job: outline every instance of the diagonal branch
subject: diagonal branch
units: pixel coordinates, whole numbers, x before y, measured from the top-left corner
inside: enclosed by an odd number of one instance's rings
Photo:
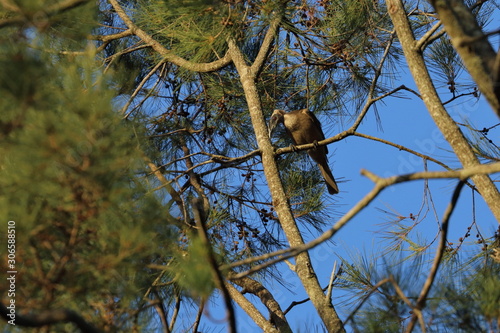
[[[425,105],[434,121],[446,140],[450,145],[464,168],[472,167],[481,164],[475,154],[473,149],[459,128],[444,107],[434,86],[422,54],[416,47],[416,41],[402,1],[400,0],[386,0],[388,11],[395,28],[411,73],[424,101]],[[500,223],[500,194],[497,188],[488,175],[482,174],[473,176],[472,180],[498,222]],[[475,77],[471,74],[477,83],[486,78]]]
[[[465,183],[464,181],[460,181],[456,187],[452,196],[452,198],[445,212],[442,220],[440,241],[436,253],[431,269],[417,300],[415,308],[420,311],[414,313],[406,330],[406,332],[411,333],[418,318],[417,314],[424,308],[427,298],[429,292],[435,279],[439,267],[446,247],[447,235],[450,217],[455,207],[462,189]]]
[[[500,94],[498,78],[495,72],[495,59],[497,55],[492,46],[478,24],[474,16],[462,0],[432,0],[431,3],[437,12],[442,23],[454,47],[460,56],[465,66],[494,111],[500,118]]]
[[[276,333],[279,331],[273,327],[253,304],[246,298],[233,286],[230,283],[226,282],[226,287],[231,297],[252,319],[265,333]]]
[[[259,74],[263,68],[264,63],[267,59],[273,43],[276,37],[277,32],[283,17],[283,13],[279,12],[273,20],[265,36],[256,58],[251,66],[251,71],[255,79]]]
[[[459,170],[449,171],[427,171],[382,178],[366,170],[360,172],[375,183],[374,188],[368,193],[357,203],[329,229],[311,242],[298,246],[266,254],[261,256],[249,258],[227,265],[222,266],[221,269],[232,268],[275,257],[277,257],[259,265],[257,265],[244,272],[231,276],[231,280],[240,278],[297,255],[298,253],[309,250],[328,240],[335,235],[338,231],[361,211],[369,205],[384,189],[393,185],[415,180],[456,178],[464,181],[469,178],[475,175],[496,173],[500,172],[500,162],[484,165],[477,165],[472,167]]]
[[[227,286],[229,285],[225,280],[220,270],[215,257],[215,254],[208,238],[206,227],[206,221],[203,215],[206,215],[203,211],[203,199],[199,198],[193,200],[193,212],[198,230],[198,234],[203,245],[207,252],[208,263],[211,268],[214,281],[217,287],[221,290],[226,308],[229,326],[229,333],[236,333],[236,321],[234,309],[229,291]]]
[[[150,35],[136,25],[131,19],[120,5],[117,0],[109,0],[110,5],[111,4],[118,15],[132,32],[144,42],[152,47],[157,52],[164,57],[164,61],[170,62],[176,65],[195,72],[211,72],[223,68],[231,63],[231,58],[228,52],[223,58],[209,63],[198,63],[189,61],[172,53],[172,52],[163,46]]]
[[[244,278],[233,280],[233,283],[241,287],[245,292],[250,293],[256,296],[260,299],[262,303],[268,310],[270,314],[270,320],[279,331],[284,333],[287,332],[292,332],[290,327],[285,316],[286,312],[283,312],[279,304],[271,293],[259,282],[255,280],[248,277],[244,277]],[[230,270],[229,277],[236,273]],[[244,306],[246,305],[239,302],[240,306]],[[266,328],[260,325],[259,325],[262,329]],[[243,309],[247,311],[244,307]]]

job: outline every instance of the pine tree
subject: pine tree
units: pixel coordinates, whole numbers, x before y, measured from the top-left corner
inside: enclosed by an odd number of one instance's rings
[[[479,221],[473,220],[456,245],[448,239],[448,225],[453,222],[460,194],[472,188],[472,213],[476,212],[475,202],[482,200],[495,218],[500,221],[499,192],[491,174],[498,172],[500,151],[492,135],[495,123],[481,129],[451,113],[447,106],[485,96],[496,113],[495,71],[476,64],[492,62],[484,29],[495,8],[491,1],[471,4],[461,12],[469,29],[465,38],[448,10],[453,6],[436,1],[426,4],[398,1],[217,0],[109,1],[98,3],[78,0],[47,3],[32,1],[0,4],[1,109],[0,200],[2,221],[15,221],[16,249],[16,326],[40,326],[42,331],[71,330],[74,324],[84,331],[133,331],[194,332],[213,329],[203,315],[212,301],[223,304],[228,330],[235,333],[242,309],[263,332],[297,332],[289,313],[293,308],[307,306],[318,314],[306,329],[331,332],[470,331],[498,331],[499,322],[498,232],[491,237],[480,232]],[[379,146],[394,147],[420,161],[417,172],[383,178],[372,172],[368,160],[363,175],[373,182],[373,189],[346,203],[342,196],[351,183],[335,172],[334,154],[329,155],[342,195],[333,198],[326,191],[321,175],[304,150],[348,142],[358,138]],[[424,183],[420,210],[407,216],[386,208],[382,213],[388,218],[381,250],[341,257],[330,276],[324,276],[313,250],[340,240],[337,233],[361,212],[370,210],[370,223],[377,223],[371,204],[383,191],[413,181]],[[384,127],[379,110],[397,96],[424,101],[420,118],[427,110],[452,157],[413,148],[372,135],[365,124]],[[274,109],[294,110],[308,108],[322,121],[327,140],[293,148],[284,131],[269,139],[266,122]],[[453,178],[455,187],[447,208],[440,213],[434,204],[434,181]],[[287,305],[271,287],[280,283],[293,298],[294,281],[308,298]],[[407,65],[415,83],[398,83],[400,67]],[[418,235],[434,220],[436,236],[431,241]],[[4,297],[0,308],[7,321],[9,298]],[[477,234],[475,244],[466,244],[472,232]],[[462,43],[475,43],[469,52]],[[2,271],[9,271],[8,262],[2,262]]]

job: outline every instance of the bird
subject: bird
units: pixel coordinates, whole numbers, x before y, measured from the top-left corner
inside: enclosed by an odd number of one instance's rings
[[[317,144],[317,142],[325,139],[321,124],[314,114],[307,109],[302,109],[289,112],[279,109],[273,110],[269,123],[268,128],[270,139],[274,130],[279,123],[283,124],[287,133],[295,145],[300,145],[312,143]],[[308,155],[316,162],[326,183],[329,194],[337,194],[339,191],[337,184],[329,167],[327,156],[329,148],[325,145],[316,147],[307,151]]]

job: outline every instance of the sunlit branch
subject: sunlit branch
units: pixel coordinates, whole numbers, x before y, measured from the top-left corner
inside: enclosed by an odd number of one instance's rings
[[[415,40],[412,27],[405,10],[403,0],[386,0],[388,11],[398,35],[408,66],[425,105],[434,122],[452,148],[464,168],[467,168],[481,164],[474,150],[443,105],[434,85],[422,53],[415,49]],[[498,203],[500,199],[500,193],[495,185],[487,175],[482,174],[474,176],[472,180],[496,219],[500,222],[500,207]],[[471,75],[479,86],[482,92],[486,92],[482,89],[492,89],[488,82],[491,78],[489,74],[492,70],[487,71],[487,77],[478,77],[468,68]],[[446,14],[454,17],[453,9],[437,6],[438,13],[446,30],[450,35],[450,28],[445,21]],[[484,69],[482,60],[477,62],[479,54],[468,54],[476,63],[478,72]],[[494,94],[490,93],[492,103],[498,102]],[[462,1],[454,1],[458,7],[465,6]],[[454,41],[452,35],[452,44],[456,47],[458,40]],[[491,47],[490,45],[484,51],[488,53]],[[447,17],[446,19],[456,20],[456,18]],[[460,54],[465,63],[464,54]],[[464,14],[469,10],[465,9]],[[484,58],[488,57],[485,53]],[[441,14],[440,10],[444,10]]]
[[[115,60],[120,58],[122,55],[135,52],[150,47],[150,45],[140,42],[138,43],[137,43],[133,46],[131,46],[113,54],[105,58],[103,62],[107,64],[105,69],[104,72],[105,74],[111,67],[111,66]]]
[[[231,277],[231,279],[236,279],[250,274],[294,256],[302,252],[313,248],[333,237],[340,229],[362,210],[368,206],[385,188],[397,184],[415,180],[430,179],[444,179],[455,178],[463,180],[475,175],[500,172],[500,162],[484,165],[478,165],[461,170],[445,171],[420,172],[385,178],[382,178],[366,170],[360,172],[375,183],[375,187],[359,201],[343,216],[339,219],[337,223],[314,240],[303,245],[277,251],[263,255],[246,259],[227,265],[222,266],[221,269],[232,268],[275,257],[278,257],[256,266],[248,270]]]
[[[341,266],[337,272],[337,261],[335,261],[333,266],[327,291],[326,296],[328,299],[331,298],[333,288],[333,284],[335,280],[335,279],[338,275],[339,272],[341,272],[342,268]],[[342,266],[342,264],[340,265]]]
[[[87,39],[94,40],[104,42],[99,46],[96,51],[99,52],[103,51],[111,42],[121,38],[127,37],[133,35],[132,30],[128,29],[121,32],[113,34],[105,35],[90,35]]]
[[[281,21],[283,17],[283,10],[280,8],[272,21],[263,41],[258,53],[253,63],[250,68],[253,74],[254,78],[256,78],[262,70],[264,68],[264,64],[267,59],[273,43],[276,37]]]
[[[109,0],[110,5],[111,4],[118,15],[132,32],[144,42],[149,45],[164,58],[164,60],[189,70],[197,72],[211,72],[223,68],[231,63],[231,58],[228,52],[223,58],[209,63],[198,63],[189,61],[174,54],[151,36],[143,30],[138,27],[131,19],[120,5],[117,0]]]
[[[468,72],[474,80],[496,114],[500,117],[500,91],[498,87],[498,69],[496,61],[499,57],[483,31],[480,25],[468,6],[461,0],[432,0],[431,3],[435,9],[452,43]]]
[[[450,167],[438,160],[433,158],[432,157],[418,152],[406,147],[386,140],[368,135],[357,132],[355,132],[354,135],[360,137],[375,141],[377,141],[396,148],[407,152],[417,156],[425,160],[428,160],[433,162],[441,166],[447,170],[452,170]]]
[[[229,283],[226,283],[226,287],[231,297],[249,316],[264,332],[278,332],[266,319],[254,305],[246,298],[233,286]]]
[[[416,43],[415,48],[421,51],[423,51],[425,47],[427,47],[431,41],[431,38],[434,33],[441,27],[441,22],[437,22],[434,26],[425,33]],[[441,34],[444,33],[444,29],[439,36],[439,37],[443,35]],[[435,40],[434,38],[432,41]]]
[[[281,332],[292,332],[292,331],[286,319],[285,315],[286,313],[282,311],[280,306],[274,297],[274,296],[268,289],[264,287],[262,283],[256,280],[246,277],[241,279],[235,280],[232,282],[242,288],[243,288],[240,294],[249,293],[254,295],[259,298],[261,302],[268,310],[271,317],[268,323],[270,322]],[[232,271],[230,271],[228,275],[236,274]],[[260,324],[261,328],[265,329]]]

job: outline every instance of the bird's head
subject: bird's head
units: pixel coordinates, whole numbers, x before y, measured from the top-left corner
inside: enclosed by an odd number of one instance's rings
[[[283,119],[285,111],[277,109],[276,109],[271,116],[268,126],[269,134],[270,139],[271,137],[273,132],[276,127],[279,123],[283,123]]]

